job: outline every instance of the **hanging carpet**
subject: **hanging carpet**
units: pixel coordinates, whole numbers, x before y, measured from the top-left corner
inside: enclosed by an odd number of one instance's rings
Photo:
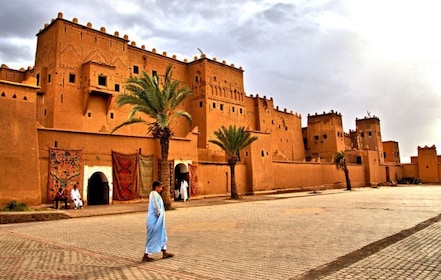
[[[47,195],[47,201],[51,203],[54,201],[55,195],[59,188],[63,188],[64,192],[68,194],[75,183],[80,188],[80,176],[82,156],[82,150],[73,150],[61,149],[49,148],[49,167]]]
[[[113,187],[113,200],[123,201],[132,200],[138,198],[138,190],[137,186],[138,172],[137,168],[138,160],[138,154],[125,154],[119,153],[112,151]]]
[[[153,181],[153,156],[146,156],[139,154],[139,178],[138,183],[139,197],[144,198],[148,198],[149,194],[151,190],[151,186]]]

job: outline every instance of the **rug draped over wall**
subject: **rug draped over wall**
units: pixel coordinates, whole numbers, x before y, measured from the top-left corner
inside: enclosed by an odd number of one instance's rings
[[[123,154],[112,151],[113,187],[113,200],[124,201],[135,199],[138,198],[138,186],[137,182],[138,176],[138,154]]]
[[[139,154],[139,178],[138,183],[139,193],[139,197],[144,198],[148,198],[149,194],[151,190],[151,186],[153,181],[153,156],[146,156]]]
[[[197,195],[198,193],[198,183],[197,168],[197,164],[189,164],[190,174],[190,183],[191,195]]]
[[[61,186],[66,194],[69,195],[70,191],[75,183],[79,187],[81,186],[80,181],[80,176],[82,156],[82,150],[72,150],[49,148],[49,169],[47,195],[47,202],[54,202],[55,194]]]

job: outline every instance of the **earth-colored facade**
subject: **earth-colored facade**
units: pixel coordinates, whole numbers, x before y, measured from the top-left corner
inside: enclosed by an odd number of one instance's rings
[[[110,135],[111,130],[126,119],[130,108],[116,106],[115,97],[122,92],[127,78],[141,75],[143,71],[161,77],[168,65],[172,65],[173,78],[192,89],[193,93],[181,106],[192,115],[193,123],[191,127],[183,121],[177,121],[172,128],[175,133],[170,145],[172,176],[185,173],[191,183],[191,196],[223,195],[229,192],[229,169],[223,152],[209,142],[214,136],[214,131],[225,125],[242,126],[259,138],[242,152],[241,161],[236,168],[236,179],[240,194],[251,194],[281,190],[316,190],[326,188],[344,188],[344,173],[337,170],[331,160],[336,151],[345,151],[349,162],[350,177],[353,186],[368,186],[396,180],[408,173],[413,173],[432,182],[440,182],[440,157],[421,153],[418,158],[431,169],[408,167],[404,168],[399,161],[398,142],[382,142],[379,118],[370,116],[356,120],[356,130],[344,134],[341,114],[336,112],[308,115],[308,127],[302,128],[300,114],[275,107],[272,98],[245,95],[243,68],[203,55],[181,61],[165,52],[159,54],[154,48],[150,51],[116,32],[110,36],[102,26],[98,31],[89,23],[81,26],[76,18],[68,22],[61,13],[39,32],[34,68],[14,70],[4,65],[0,68],[0,104],[2,119],[0,157],[5,164],[1,170],[0,204],[12,200],[24,201],[30,204],[50,203],[48,186],[49,174],[49,148],[80,150],[82,154],[80,170],[79,188],[84,199],[100,185],[107,185],[104,190],[109,198],[105,203],[113,203],[112,151],[129,154],[137,153],[153,157],[152,179],[158,179],[159,143],[148,134],[145,126],[128,126]]]

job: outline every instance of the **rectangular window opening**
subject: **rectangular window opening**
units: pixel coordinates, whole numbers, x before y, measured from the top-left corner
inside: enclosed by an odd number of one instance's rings
[[[75,81],[76,75],[71,73],[70,75],[69,73],[69,82],[71,83],[75,83]]]
[[[102,86],[106,86],[107,84],[107,77],[105,76],[98,76],[98,84]]]

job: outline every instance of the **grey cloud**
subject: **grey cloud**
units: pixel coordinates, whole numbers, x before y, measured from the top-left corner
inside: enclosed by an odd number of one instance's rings
[[[33,46],[24,45],[20,46],[15,45],[11,43],[10,44],[10,40],[0,40],[0,64],[5,64],[9,66],[7,67],[14,68],[20,68],[24,67],[25,68],[29,66],[34,66],[33,58],[35,54],[35,50]],[[6,63],[12,58],[15,60],[14,65]]]

